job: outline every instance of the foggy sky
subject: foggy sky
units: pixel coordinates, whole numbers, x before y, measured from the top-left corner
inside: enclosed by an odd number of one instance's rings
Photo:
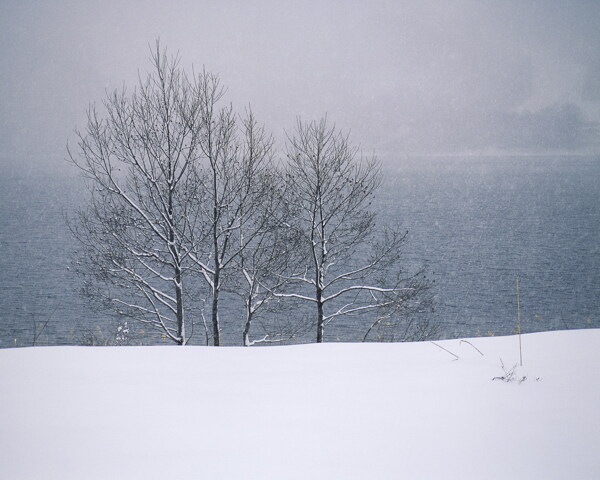
[[[435,1],[308,1],[304,2],[254,1],[14,1],[4,1],[0,7],[0,158],[46,161],[65,157],[65,144],[76,127],[84,128],[87,104],[101,101],[106,91],[136,82],[138,72],[148,71],[149,46],[158,37],[172,52],[179,51],[183,67],[202,67],[219,74],[228,91],[227,99],[240,111],[248,104],[279,140],[299,115],[306,121],[327,114],[340,128],[352,130],[352,137],[365,150],[386,158],[409,154],[492,152],[600,151],[597,127],[600,120],[600,1]]]

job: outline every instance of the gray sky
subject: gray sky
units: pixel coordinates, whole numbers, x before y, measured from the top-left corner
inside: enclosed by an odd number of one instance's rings
[[[340,128],[352,130],[352,138],[366,150],[387,159],[403,154],[517,151],[600,151],[595,122],[600,121],[600,1],[304,1],[80,1],[3,1],[0,7],[0,124],[1,158],[46,160],[65,157],[65,145],[76,126],[83,127],[88,103],[101,100],[108,89],[135,83],[138,71],[148,70],[148,45],[158,37],[172,51],[179,51],[185,68],[193,64],[218,73],[229,90],[228,97],[240,111],[250,103],[258,117],[279,138],[292,127],[297,115],[310,120],[326,113]]]

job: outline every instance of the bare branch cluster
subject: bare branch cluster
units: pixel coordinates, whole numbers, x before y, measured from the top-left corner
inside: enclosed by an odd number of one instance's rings
[[[372,207],[374,194],[382,179],[381,167],[374,158],[362,158],[357,148],[352,148],[348,137],[327,124],[327,119],[323,118],[318,122],[305,123],[298,119],[294,135],[289,137],[287,175],[290,185],[290,200],[297,208],[296,222],[305,253],[305,261],[302,273],[288,277],[300,285],[299,292],[279,294],[312,303],[316,311],[316,342],[323,342],[326,325],[340,318],[355,316],[373,319],[364,337],[366,341],[375,329],[392,331],[391,340],[396,339],[400,319],[408,314],[423,313],[427,308],[425,294],[430,287],[422,272],[407,276],[400,268],[400,255],[407,233],[388,227],[382,231],[377,229],[376,214]],[[414,321],[406,325],[402,340],[410,336],[423,340],[427,329],[416,331]],[[419,330],[424,325],[419,322]]]
[[[70,160],[82,171],[89,189],[89,202],[69,224],[81,246],[77,270],[83,277],[83,292],[98,305],[151,326],[175,343],[186,345],[194,333],[194,324],[203,324],[207,343],[222,344],[222,295],[238,297],[245,313],[239,327],[244,345],[288,341],[305,332],[308,325],[316,325],[318,342],[323,341],[325,325],[344,317],[367,318],[365,339],[426,338],[431,328],[419,321],[405,319],[430,308],[427,298],[428,283],[422,272],[409,276],[400,269],[400,253],[407,234],[396,229],[377,230],[372,201],[383,175],[375,158],[364,159],[345,136],[324,120],[308,123],[298,120],[295,132],[288,137],[287,161],[281,169],[275,162],[273,140],[248,109],[240,116],[223,99],[225,91],[217,76],[204,70],[189,77],[179,66],[179,57],[169,57],[157,42],[151,53],[152,70],[131,92],[124,88],[108,95],[101,108],[89,107],[86,131],[77,131],[77,149],[69,149]],[[297,303],[308,303],[317,315],[300,320],[289,313]],[[251,326],[258,325],[264,332],[253,340]]]

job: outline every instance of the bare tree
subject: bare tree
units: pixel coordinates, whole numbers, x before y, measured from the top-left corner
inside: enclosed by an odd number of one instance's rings
[[[273,167],[270,171],[264,171],[258,181],[262,194],[251,203],[250,220],[243,225],[239,232],[240,252],[234,260],[233,275],[229,276],[228,291],[240,297],[244,305],[244,324],[242,333],[243,345],[248,346],[264,343],[289,341],[305,330],[305,326],[283,311],[291,307],[291,302],[285,302],[274,294],[282,291],[290,282],[290,275],[301,258],[299,254],[300,240],[295,229],[289,221],[294,216],[293,207],[287,200],[287,191],[285,181],[279,170]],[[276,326],[272,320],[261,324],[264,331],[262,337],[252,340],[250,334],[251,326],[259,313],[268,313],[271,318],[277,316],[285,319]]]
[[[322,343],[325,325],[339,317],[377,312],[370,331],[381,328],[392,312],[399,312],[422,291],[412,279],[403,277],[397,267],[400,249],[405,237],[397,231],[375,232],[375,215],[370,209],[370,201],[382,177],[376,160],[362,161],[344,136],[322,122],[297,125],[296,136],[290,139],[287,170],[283,177],[273,165],[273,141],[249,109],[243,117],[235,114],[231,105],[222,105],[224,90],[217,76],[205,71],[189,77],[179,67],[179,57],[168,57],[157,43],[151,54],[152,70],[130,94],[125,88],[106,96],[103,117],[93,105],[88,111],[87,130],[78,133],[77,151],[69,150],[70,159],[84,173],[90,192],[90,202],[70,225],[82,248],[78,270],[84,277],[84,291],[97,303],[159,329],[169,339],[184,346],[191,337],[195,318],[202,319],[208,344],[210,335],[214,345],[221,345],[220,299],[223,291],[233,292],[243,299],[245,310],[242,332],[244,345],[290,339],[303,328],[302,322],[289,322],[285,329],[252,341],[249,333],[257,312],[274,312],[285,301],[308,301],[316,306],[317,341]],[[209,301],[212,333],[206,324],[203,307]],[[288,294],[293,284],[305,286]],[[200,293],[208,287],[208,300]]]
[[[79,211],[76,221],[71,223],[72,230],[83,246],[79,263],[86,290],[92,297],[121,314],[151,325],[177,344],[186,345],[190,334],[186,329],[188,323],[186,308],[193,302],[183,287],[190,276],[189,252],[195,241],[194,233],[199,221],[198,199],[203,196],[195,177],[203,139],[202,109],[204,100],[198,87],[208,74],[190,78],[179,68],[179,57],[168,57],[157,43],[151,54],[152,70],[145,78],[141,78],[135,90],[128,92],[125,88],[108,95],[104,102],[104,117],[93,105],[88,110],[86,131],[76,132],[78,139],[77,150],[69,149],[69,158],[83,173],[91,193],[88,207]]]
[[[180,68],[178,57],[169,59],[157,42],[151,57],[153,70],[130,95],[125,89],[108,96],[104,103],[106,115],[101,117],[94,106],[89,109],[87,131],[78,133],[78,152],[69,151],[70,159],[85,173],[91,193],[89,207],[80,212],[72,230],[83,246],[79,270],[89,297],[118,312],[159,328],[171,340],[184,345],[191,335],[186,333],[186,320],[190,313],[204,323],[207,341],[210,335],[215,346],[221,344],[220,296],[227,279],[235,277],[234,269],[244,269],[238,260],[246,249],[252,248],[256,255],[267,243],[266,232],[275,228],[269,212],[278,188],[272,170],[273,140],[258,123],[250,110],[242,117],[235,114],[231,105],[221,103],[225,92],[218,76],[204,71],[189,78]],[[203,286],[208,286],[212,333],[205,323]]]
[[[272,168],[272,138],[259,126],[250,110],[240,119],[233,111],[231,106],[218,106],[224,91],[217,76],[207,75],[198,85],[198,96],[202,98],[201,117],[203,126],[200,145],[203,159],[195,181],[202,186],[203,198],[201,205],[202,222],[198,224],[199,231],[191,231],[193,239],[204,238],[203,242],[193,243],[189,256],[211,290],[211,316],[213,345],[218,346],[221,342],[221,323],[219,311],[220,298],[229,273],[236,265],[236,261],[265,229],[267,217],[263,211],[267,204],[265,199],[269,194],[270,185],[264,182]]]
[[[381,181],[381,168],[375,159],[364,160],[350,144],[348,137],[328,126],[325,118],[318,122],[304,123],[298,120],[294,136],[289,137],[288,154],[288,177],[291,184],[290,199],[298,208],[297,229],[304,243],[305,267],[289,277],[305,287],[292,293],[275,293],[280,297],[302,300],[314,305],[316,313],[317,342],[323,342],[325,325],[340,317],[374,315],[383,319],[392,312],[398,313],[427,287],[417,281],[418,277],[403,274],[399,267],[400,253],[406,234],[389,228],[379,233],[375,228],[375,214],[371,207],[373,195]]]

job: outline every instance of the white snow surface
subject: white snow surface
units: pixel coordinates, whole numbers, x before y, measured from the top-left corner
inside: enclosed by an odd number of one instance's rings
[[[326,344],[262,348],[160,347],[40,347],[0,350],[0,478],[7,479],[299,479],[600,479],[600,329],[523,335],[523,368],[517,368],[514,382],[491,379],[503,375],[500,358],[508,370],[519,361],[518,337],[481,338],[430,343],[378,344]],[[459,356],[458,361],[440,346]]]

